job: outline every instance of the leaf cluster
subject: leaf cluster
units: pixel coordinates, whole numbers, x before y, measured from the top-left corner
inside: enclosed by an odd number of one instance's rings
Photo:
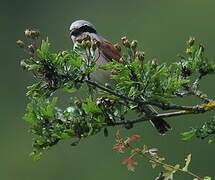
[[[137,51],[137,41],[130,42],[125,38],[121,39],[124,49],[122,57],[120,61],[113,61],[101,67],[96,66],[97,57],[95,52],[99,51],[99,43],[86,37],[81,40],[81,44],[76,50],[68,51],[60,51],[52,53],[50,49],[50,43],[48,39],[44,40],[29,36],[32,32],[29,30],[27,38],[30,40],[27,43],[19,40],[17,43],[27,54],[25,58],[21,62],[21,66],[26,70],[32,73],[36,81],[35,83],[27,87],[28,90],[27,95],[30,101],[26,108],[26,113],[23,119],[31,124],[31,128],[30,132],[34,135],[33,144],[33,155],[35,159],[39,159],[43,151],[55,145],[62,140],[67,139],[74,139],[72,145],[76,145],[81,139],[94,135],[103,130],[106,137],[108,134],[108,127],[112,126],[121,125],[128,129],[133,127],[134,123],[149,120],[160,114],[154,113],[150,113],[147,109],[145,103],[157,106],[157,108],[174,110],[176,108],[184,111],[184,106],[176,106],[174,105],[173,100],[178,97],[193,96],[200,97],[200,100],[207,101],[207,96],[203,96],[199,88],[199,81],[205,76],[215,72],[215,66],[205,58],[203,45],[198,46],[193,42],[189,41],[185,56],[179,56],[179,62],[168,64],[160,64],[155,60],[146,60],[143,52]],[[72,96],[71,101],[67,108],[61,110],[57,105],[57,99],[54,94],[58,89],[71,94],[81,89],[87,90],[87,97],[80,98]],[[112,71],[111,79],[116,83],[105,85],[92,81],[91,74],[95,73],[99,70]],[[135,114],[137,119],[133,120],[127,119],[128,115],[132,113]],[[118,44],[117,48],[121,50]],[[168,113],[165,117],[169,117]]]

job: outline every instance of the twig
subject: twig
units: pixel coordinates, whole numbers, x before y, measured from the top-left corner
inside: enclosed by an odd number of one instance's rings
[[[165,113],[155,115],[155,117],[160,118],[166,118],[179,116],[183,115],[194,114],[204,113],[200,111],[198,112],[190,111],[182,110],[184,111],[180,111]],[[111,124],[104,124],[107,126],[114,126],[130,124],[134,124],[146,121],[150,121],[152,119],[149,117],[143,116],[143,117],[132,120],[126,120],[122,121],[114,122]],[[205,104],[201,106],[206,109],[205,110],[204,112],[211,111],[209,110],[215,109],[215,102],[213,107],[209,107],[211,106],[209,102],[208,104]]]
[[[139,104],[147,104],[156,106],[162,108],[160,109],[169,110],[186,110],[191,111],[204,112],[204,108],[198,105],[194,106],[187,106],[172,104],[166,104],[158,102],[150,101],[140,101],[136,99],[131,98],[127,96],[125,96],[115,91],[100,84],[96,82],[89,80],[85,79],[84,82],[102,90],[103,90],[111,94],[123,99],[127,101],[133,102]]]

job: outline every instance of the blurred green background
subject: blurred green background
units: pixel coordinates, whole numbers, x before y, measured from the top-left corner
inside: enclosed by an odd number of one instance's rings
[[[26,86],[32,83],[32,75],[23,71],[19,66],[19,61],[24,55],[16,45],[14,41],[24,38],[23,31],[27,28],[39,28],[43,33],[44,37],[48,34],[53,50],[63,49],[67,50],[72,48],[72,44],[69,38],[68,29],[71,22],[78,19],[87,19],[96,25],[98,30],[107,39],[113,42],[119,41],[120,37],[125,35],[130,39],[137,39],[147,55],[148,60],[155,57],[161,62],[172,62],[177,59],[176,54],[184,52],[185,42],[190,35],[194,36],[207,47],[206,52],[211,61],[215,56],[214,52],[215,40],[215,0],[141,0],[132,1],[117,0],[83,0],[79,1],[69,0],[60,1],[56,0],[49,1],[39,0],[35,1],[19,0],[0,0],[0,39],[1,65],[0,76],[1,86],[0,91],[1,98],[0,153],[0,180],[68,180],[72,179],[79,180],[94,179],[111,180],[137,180],[141,179],[150,180],[155,178],[160,169],[153,170],[148,163],[140,160],[135,173],[127,171],[126,167],[121,164],[122,158],[126,156],[115,153],[112,149],[114,141],[113,135],[118,128],[112,129],[109,137],[105,138],[102,134],[83,140],[78,147],[70,147],[70,141],[61,143],[45,154],[39,162],[33,162],[29,154],[31,150],[31,137],[28,131],[28,124],[22,120],[25,107],[29,100],[25,97]],[[191,142],[181,142],[179,133],[188,129],[191,125],[196,126],[207,120],[212,113],[202,115],[188,116],[168,119],[174,129],[165,136],[159,136],[149,123],[140,124],[130,131],[122,130],[126,135],[138,134],[142,135],[142,142],[152,147],[156,147],[160,150],[160,154],[166,157],[168,162],[175,163],[184,163],[184,157],[191,152],[194,157],[190,168],[199,175],[208,175],[215,177],[214,165],[215,159],[214,154],[214,145],[208,145],[205,141],[195,140]],[[210,95],[214,97],[214,76],[205,78],[202,88],[208,91]],[[178,174],[175,179],[188,180],[192,177]],[[197,103],[197,99],[191,99],[188,103]]]

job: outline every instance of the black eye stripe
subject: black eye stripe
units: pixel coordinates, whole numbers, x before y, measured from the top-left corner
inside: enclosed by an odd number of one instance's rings
[[[81,32],[77,29],[73,31],[72,30],[71,35],[76,36],[80,35],[82,32]]]
[[[79,28],[80,29],[76,29],[70,33],[72,34],[70,35],[77,36],[85,32],[93,33],[97,33],[96,30],[91,27],[90,27],[86,25]]]
[[[80,33],[81,32],[87,32],[92,33],[96,33],[96,30],[89,26],[86,25],[79,28]]]

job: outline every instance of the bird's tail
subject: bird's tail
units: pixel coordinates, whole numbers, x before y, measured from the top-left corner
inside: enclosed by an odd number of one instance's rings
[[[164,119],[157,117],[159,118],[155,118],[151,119],[151,122],[156,129],[157,129],[160,134],[165,134],[169,129],[170,131],[171,127]]]
[[[164,135],[167,131],[171,129],[171,127],[163,118],[157,117],[155,117],[150,120],[153,126],[157,129],[159,133]],[[157,111],[151,106],[149,105],[147,106],[148,112],[150,112],[156,115],[157,113]]]

